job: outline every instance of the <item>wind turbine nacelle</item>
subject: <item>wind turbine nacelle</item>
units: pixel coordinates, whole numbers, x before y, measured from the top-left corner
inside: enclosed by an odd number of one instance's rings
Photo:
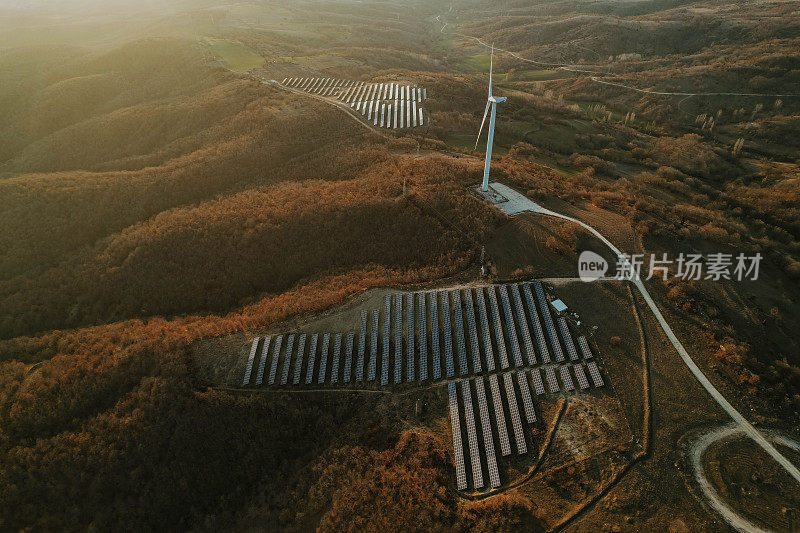
[[[489,101],[495,103],[502,103],[506,101],[508,99],[505,97],[497,97],[491,96],[493,97],[489,97]]]

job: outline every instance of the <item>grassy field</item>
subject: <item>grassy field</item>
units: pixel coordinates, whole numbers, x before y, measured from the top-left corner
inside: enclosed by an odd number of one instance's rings
[[[505,81],[513,82],[524,81],[543,81],[566,78],[574,76],[574,73],[560,69],[532,69],[530,70],[516,70],[513,72],[507,72],[502,79]]]
[[[254,68],[260,67],[264,65],[264,58],[259,55],[249,48],[238,42],[224,39],[215,39],[207,38],[204,41],[210,48],[215,57],[225,65],[230,70],[234,72],[246,72]]]

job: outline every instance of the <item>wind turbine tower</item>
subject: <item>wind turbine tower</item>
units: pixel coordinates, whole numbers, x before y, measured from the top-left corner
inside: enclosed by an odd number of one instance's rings
[[[506,101],[506,97],[495,97],[492,93],[493,48],[493,44],[490,61],[489,91],[487,103],[483,117],[475,147],[477,150],[477,147],[487,114],[491,105],[491,113],[488,134],[484,174],[482,185],[482,192],[488,192],[490,163],[491,163],[492,148],[494,133],[496,113],[496,107],[498,103],[502,103]]]

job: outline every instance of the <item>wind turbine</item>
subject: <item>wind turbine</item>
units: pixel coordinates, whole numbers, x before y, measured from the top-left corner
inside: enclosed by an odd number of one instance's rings
[[[489,175],[496,114],[496,105],[507,100],[505,97],[496,97],[492,95],[492,80],[493,58],[493,43],[490,62],[489,90],[487,103],[478,136],[476,140],[475,148],[476,150],[489,108],[491,105],[491,114],[488,133],[488,136],[482,191],[488,193]]]

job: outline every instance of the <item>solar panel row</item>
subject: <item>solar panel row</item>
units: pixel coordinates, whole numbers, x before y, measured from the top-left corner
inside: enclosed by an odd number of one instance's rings
[[[595,387],[600,387],[604,386],[604,382],[601,375],[596,363],[594,361],[590,361],[586,363],[586,364],[592,381]]]
[[[487,370],[491,372],[495,369],[493,349],[491,340],[490,329],[483,291],[481,288],[477,288],[476,291],[482,336],[485,361]]]
[[[384,386],[388,385],[389,375],[389,363],[390,329],[391,301],[391,295],[386,295],[384,308],[383,329],[382,357],[381,362],[381,385]]]
[[[276,376],[280,351],[283,339],[283,336],[278,336],[275,341],[273,351],[268,382],[269,385],[274,385]]]
[[[451,292],[454,310],[454,314],[456,325],[456,343],[458,354],[460,373],[463,377],[469,373],[464,335],[460,290],[457,289]]]
[[[427,339],[427,323],[426,300],[425,293],[421,292],[417,294],[419,310],[419,331],[420,353],[420,380],[423,381],[427,379],[428,375]]]
[[[455,372],[454,367],[452,340],[451,332],[452,333],[450,318],[450,308],[448,295],[447,291],[441,291],[442,305],[442,321],[445,353],[446,373],[447,377],[449,378],[453,377]]]
[[[514,308],[516,313],[516,320],[521,332],[524,345],[527,362],[530,365],[535,365],[537,360],[529,330],[527,318],[525,314],[523,303],[520,293],[518,283],[511,285],[511,292],[514,304]]]
[[[340,361],[341,354],[342,340],[342,333],[336,333],[334,339],[334,344],[332,361],[331,368],[331,377],[330,382],[334,384],[338,382]]]
[[[571,361],[576,361],[579,357],[574,343],[571,334],[566,318],[562,316],[557,319],[559,329],[565,346],[566,346],[569,357]]]
[[[503,378],[505,387],[507,401],[512,422],[512,427],[518,454],[523,454],[527,452],[527,447],[520,415],[511,373],[509,372],[503,374]]]
[[[304,357],[305,349],[306,345],[307,335],[305,334],[300,334],[298,342],[298,350],[293,377],[293,384],[295,385],[299,384]]]
[[[406,295],[407,305],[407,356],[407,381],[411,382],[415,381],[415,337],[414,333],[415,329],[414,308],[414,293],[410,293]]]
[[[500,285],[499,289],[503,312],[505,319],[509,342],[511,346],[515,366],[518,367],[524,366],[521,354],[520,347],[517,337],[515,323],[511,308],[506,285]]]
[[[286,385],[288,381],[289,374],[292,356],[292,352],[295,339],[296,335],[292,334],[288,336],[285,355],[284,359],[284,363],[282,369],[280,385]]]
[[[368,381],[373,382],[376,378],[378,344],[378,324],[380,315],[379,310],[375,309],[372,314],[371,334],[370,357],[368,371]]]
[[[489,376],[489,381],[493,405],[495,413],[495,418],[502,455],[506,456],[511,454],[511,450],[501,395],[496,373]]]
[[[592,358],[592,352],[588,343],[584,336],[579,336],[577,340],[578,340],[579,346],[583,356],[586,360]]]
[[[256,385],[259,386],[263,383],[263,379],[266,363],[268,356],[268,349],[270,344],[271,336],[267,336],[264,341],[262,349],[262,354],[258,369],[256,381]]]
[[[348,332],[346,339],[345,360],[343,382],[348,384],[351,380],[352,372],[352,363],[354,346],[354,342],[355,334],[352,332]]]
[[[485,386],[483,377],[479,376],[475,379],[476,395],[478,400],[480,420],[484,443],[484,447],[489,475],[490,484],[492,488],[497,488],[501,485],[497,462],[496,454],[493,437],[492,426],[485,391]]]
[[[463,448],[460,425],[460,418],[456,387],[453,381],[448,384],[448,391],[451,423],[453,438],[454,459],[456,476],[456,485],[459,490],[465,490],[468,486],[465,469],[464,453]]]
[[[549,301],[546,296],[541,282],[537,281],[534,285],[535,290],[544,322],[546,331],[557,362],[563,362],[565,358],[557,336],[550,312]]]
[[[570,391],[574,390],[574,386],[569,370],[568,366],[560,366],[559,370],[564,386],[565,391]]]
[[[364,366],[366,347],[366,335],[368,316],[368,310],[362,310],[360,318],[359,334],[358,341],[356,367],[356,382],[363,382],[363,377]]]
[[[501,369],[505,369],[509,368],[509,364],[501,320],[494,286],[491,285],[486,288],[488,293],[490,306],[489,306],[495,333],[495,337],[500,358]]]
[[[516,374],[518,385],[520,389],[524,411],[526,416],[526,421],[529,423],[534,423],[536,419],[535,411],[530,389],[525,373],[523,371]]]
[[[313,372],[314,372],[316,356],[318,340],[318,334],[313,334],[311,340],[311,344],[309,350],[309,356],[305,382],[307,384],[311,384],[313,379]]]
[[[464,405],[464,412],[467,430],[468,444],[473,476],[473,487],[478,488],[483,486],[483,479],[477,434],[469,381],[466,380],[461,382],[462,392],[462,397]]]
[[[327,333],[323,335],[323,339],[320,356],[320,365],[318,374],[317,383],[320,384],[324,383],[326,379],[328,354],[329,350],[330,334]]]
[[[246,362],[245,374],[243,382],[243,387],[249,384],[255,357],[256,353],[259,343],[260,339],[259,337],[255,337],[252,342],[251,348],[249,354],[247,364]]]
[[[523,292],[528,309],[528,311],[534,330],[534,336],[537,343],[543,364],[546,364],[550,362],[550,354],[547,345],[542,327],[529,283],[525,283],[523,286]]]
[[[402,301],[403,299],[401,294],[394,294],[395,306],[395,321],[394,334],[395,338],[394,349],[395,364],[394,383],[398,384],[402,382],[402,356],[403,352],[402,341],[403,336],[402,313]]]
[[[433,379],[436,380],[441,378],[441,360],[439,340],[438,311],[438,292],[432,292],[428,294],[430,297],[431,341],[433,364]]]
[[[480,349],[477,331],[474,306],[472,295],[472,289],[465,289],[465,302],[468,334],[470,345],[470,350],[472,355],[473,369],[475,373],[480,373],[482,370]]]

